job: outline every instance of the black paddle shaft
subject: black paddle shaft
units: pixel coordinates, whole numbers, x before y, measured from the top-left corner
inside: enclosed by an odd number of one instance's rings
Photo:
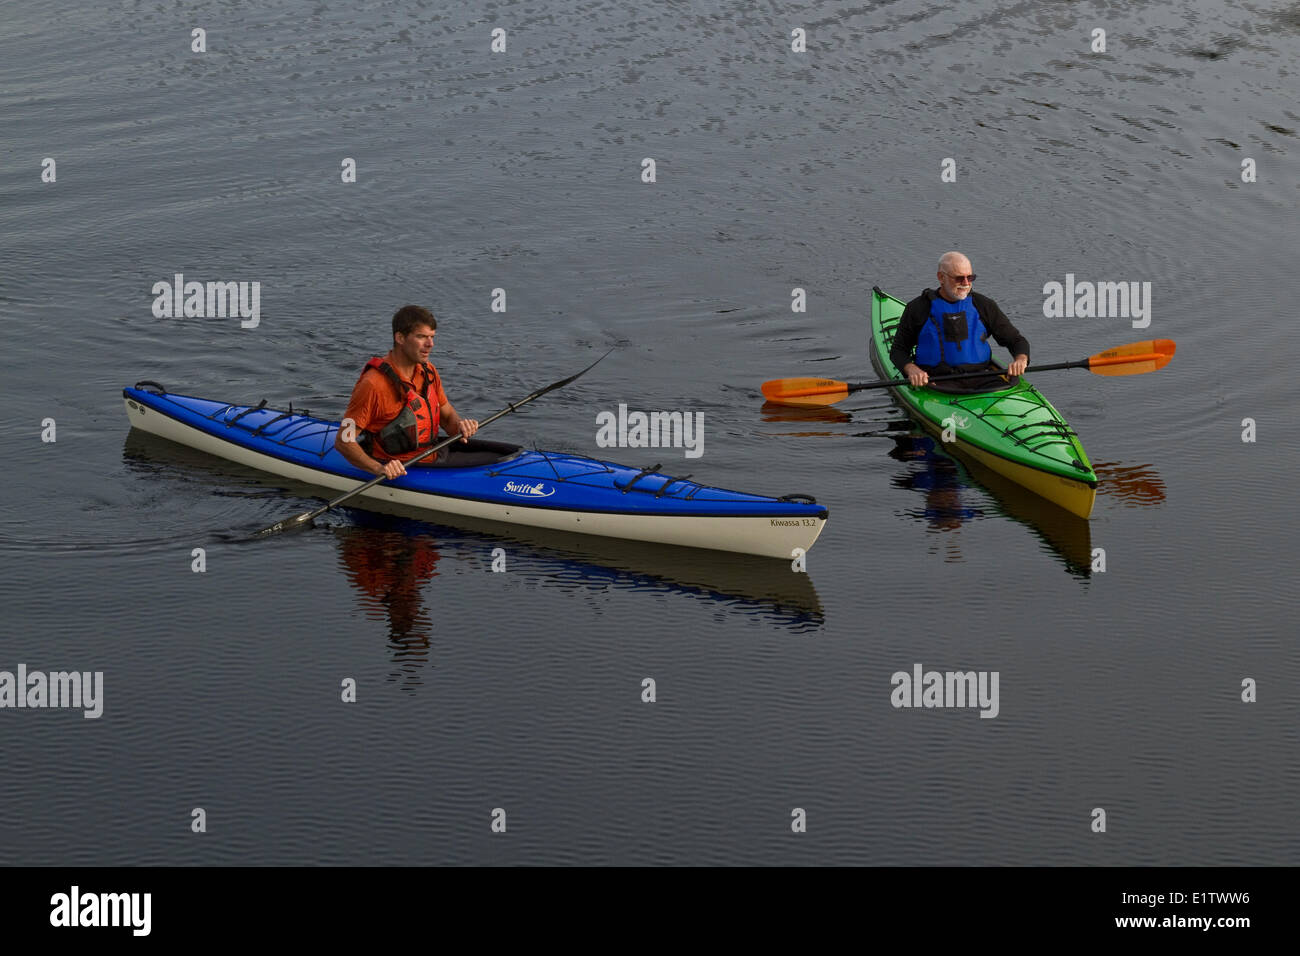
[[[911,384],[906,377],[875,382],[847,384],[847,390],[851,392],[866,389],[892,387]],[[999,370],[991,369],[979,371],[947,374],[939,376],[930,376],[929,382],[980,377],[999,374]],[[1085,368],[1091,367],[1088,358],[1083,360],[1034,366],[1026,370],[1037,372],[1080,367]],[[1005,372],[1005,368],[1000,371]]]

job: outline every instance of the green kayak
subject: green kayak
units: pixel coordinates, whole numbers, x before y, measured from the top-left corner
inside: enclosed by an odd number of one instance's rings
[[[992,470],[1084,519],[1091,515],[1098,479],[1074,431],[1035,387],[1022,375],[1018,383],[999,391],[970,394],[954,394],[927,387],[896,386],[890,390],[926,431],[942,439],[945,428],[953,440],[942,447],[971,457]],[[905,377],[890,361],[889,354],[905,303],[875,288],[871,310],[872,362],[879,375],[889,379]]]

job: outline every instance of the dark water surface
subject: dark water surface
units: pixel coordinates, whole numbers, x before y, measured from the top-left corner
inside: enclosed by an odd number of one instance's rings
[[[332,5],[7,4],[0,48],[0,277],[5,397],[1,669],[103,671],[103,717],[67,710],[0,710],[0,863],[416,863],[1295,864],[1300,711],[1294,617],[1295,322],[1289,313],[1297,244],[1300,10],[1294,3],[850,3],[564,2]],[[728,488],[816,494],[832,514],[802,576],[780,562],[340,509],[303,533],[250,544],[243,535],[316,504],[310,492],[128,430],[120,388],[149,377],[188,394],[340,414],[364,358],[387,350],[389,315],[406,301],[429,305],[440,318],[435,357],[457,408],[479,418],[621,346],[587,377],[493,426],[489,437],[649,465]],[[979,281],[1032,341],[1034,362],[1066,361],[1138,338],[1175,338],[1179,355],[1160,373],[1119,379],[1057,371],[1034,379],[1078,431],[1103,480],[1092,519],[1084,523],[938,452],[880,390],[813,412],[763,406],[759,383],[786,375],[871,379],[866,326],[872,284],[908,299],[933,282],[935,259],[950,247],[971,255]],[[1000,713],[891,707],[891,674],[923,668],[998,671]],[[703,412],[706,452],[597,447],[595,416],[618,408]],[[261,320],[154,318],[151,286],[173,277],[261,283]],[[1152,320],[1043,317],[1043,284],[1077,279],[1152,283]],[[206,29],[208,53],[190,52],[192,28]],[[807,833],[791,833],[793,808],[807,810]],[[494,807],[507,811],[507,833],[490,832]],[[340,182],[344,157],[357,160],[357,182]],[[1243,679],[1258,681],[1258,703],[1241,701]],[[191,833],[193,808],[207,811],[207,833]],[[57,160],[57,182],[41,182],[43,158]],[[793,29],[807,30],[807,52],[790,51]]]

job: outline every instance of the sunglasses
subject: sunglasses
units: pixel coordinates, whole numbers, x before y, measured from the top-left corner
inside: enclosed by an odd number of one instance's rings
[[[964,284],[973,283],[977,277],[975,274],[965,275],[955,275],[944,273],[956,282]]]

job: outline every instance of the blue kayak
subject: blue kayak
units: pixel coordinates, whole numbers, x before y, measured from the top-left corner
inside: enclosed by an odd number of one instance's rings
[[[353,500],[363,505],[366,498],[441,515],[459,515],[544,528],[790,559],[797,549],[809,550],[825,526],[829,511],[804,494],[773,497],[726,490],[662,474],[655,468],[640,469],[576,455],[528,450],[496,442],[472,441],[468,447],[431,467],[413,466],[407,475],[375,485]],[[268,473],[338,491],[350,490],[374,476],[350,465],[333,447],[340,423],[266,407],[238,405],[166,392],[154,383],[143,382],[123,391],[128,418],[135,428]],[[458,458],[475,462],[460,466]]]

